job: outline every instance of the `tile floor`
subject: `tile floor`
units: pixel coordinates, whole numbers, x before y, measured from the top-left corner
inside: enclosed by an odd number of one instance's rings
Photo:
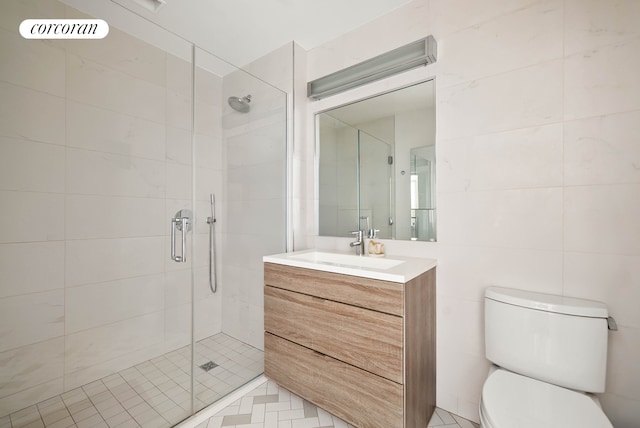
[[[6,416],[0,418],[0,428],[117,428],[141,427],[146,428],[156,428],[172,426],[189,416],[191,399],[190,388],[191,347],[184,347],[49,399]],[[200,366],[212,361],[216,366],[207,371],[196,367],[195,387],[197,411],[203,408],[263,373],[263,352],[222,333],[196,342],[195,365]]]
[[[166,428],[177,424],[189,415],[190,399],[190,348],[184,347],[34,405],[4,417],[0,418],[0,428]],[[195,428],[354,428],[349,424],[282,388],[272,381],[267,381]],[[219,334],[197,342],[195,361],[197,367],[209,363],[209,370],[196,368],[196,406],[198,411],[263,373],[263,352],[224,334]],[[428,426],[443,428],[477,428],[478,425],[437,408]]]
[[[206,421],[199,424],[194,428],[354,428],[353,426],[321,409],[283,388],[278,386],[274,381],[269,380],[245,395]],[[478,425],[441,409],[437,408],[428,426],[442,428],[477,428]]]

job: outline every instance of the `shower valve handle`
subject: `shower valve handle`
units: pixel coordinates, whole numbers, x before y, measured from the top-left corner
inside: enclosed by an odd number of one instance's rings
[[[191,211],[185,209],[177,212],[174,218],[171,219],[171,259],[179,263],[187,261],[187,233],[191,228]],[[180,255],[176,255],[176,229],[181,232],[181,251]]]

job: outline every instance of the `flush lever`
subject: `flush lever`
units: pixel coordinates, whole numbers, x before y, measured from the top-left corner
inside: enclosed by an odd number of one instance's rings
[[[613,331],[617,331],[618,329],[617,324],[614,318],[610,316],[607,318],[608,328],[609,330]]]
[[[187,232],[192,229],[191,224],[192,212],[186,208],[177,212],[175,216],[171,220],[171,259],[177,262],[187,262]],[[180,255],[176,255],[176,229],[181,232],[181,251]]]

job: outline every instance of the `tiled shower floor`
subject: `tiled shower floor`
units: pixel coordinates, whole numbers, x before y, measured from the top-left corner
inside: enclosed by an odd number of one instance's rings
[[[191,352],[190,347],[184,347],[49,399],[4,417],[0,418],[0,428],[94,428],[127,428],[131,427],[154,428],[173,426],[190,415],[190,382]],[[200,366],[212,361],[216,366],[207,371],[196,366],[195,386],[197,411],[201,409],[263,373],[263,352],[231,337],[221,333],[202,340],[196,343],[195,365]]]

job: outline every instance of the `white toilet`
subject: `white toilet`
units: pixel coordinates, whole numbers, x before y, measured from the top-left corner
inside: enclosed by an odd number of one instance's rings
[[[613,428],[593,393],[604,392],[606,372],[608,328],[608,312],[604,303],[498,287],[489,287],[485,294],[485,327],[486,357],[495,364],[491,369],[483,387],[479,411],[481,428]]]

